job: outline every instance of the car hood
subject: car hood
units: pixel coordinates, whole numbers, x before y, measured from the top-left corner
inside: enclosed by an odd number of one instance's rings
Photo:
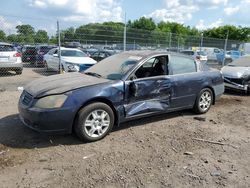
[[[233,78],[240,78],[246,75],[250,75],[250,67],[238,67],[228,66],[224,66],[221,71],[222,71],[222,73],[224,77]]]
[[[79,73],[66,73],[64,74],[56,75],[38,79],[31,82],[24,87],[25,91],[26,91],[32,95],[33,97],[38,98],[49,95],[59,94],[64,93],[71,90],[77,89],[82,87],[94,85],[108,82],[111,80],[85,75],[87,74]]]
[[[66,62],[77,64],[95,64],[96,62],[95,60],[89,57],[62,57],[62,60]]]

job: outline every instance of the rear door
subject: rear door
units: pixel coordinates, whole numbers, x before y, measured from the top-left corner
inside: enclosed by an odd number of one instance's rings
[[[206,83],[206,77],[203,72],[199,71],[196,63],[193,59],[185,57],[179,56],[171,56],[169,64],[169,72],[171,78],[173,82],[173,90],[174,90],[171,101],[171,108],[175,108],[192,107],[194,104],[197,95],[201,89],[202,86],[205,81]]]
[[[126,115],[127,118],[141,115],[153,113],[166,112],[170,105],[170,100],[172,93],[172,82],[170,76],[166,75],[167,71],[167,56],[164,58],[166,59],[165,63],[165,68],[164,74],[157,75],[152,73],[154,72],[154,67],[156,66],[155,61],[156,63],[158,57],[153,57],[155,58],[148,61],[153,63],[150,71],[149,67],[151,66],[146,66],[144,70],[143,66],[137,69],[125,83],[125,102],[124,106]],[[144,74],[145,75],[138,78],[138,70],[140,75]],[[147,65],[147,62],[143,63]],[[143,73],[141,72],[146,71]]]

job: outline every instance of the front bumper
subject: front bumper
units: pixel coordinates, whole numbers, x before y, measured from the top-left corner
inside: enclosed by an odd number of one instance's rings
[[[20,120],[24,123],[23,124],[32,129],[39,132],[48,133],[59,133],[66,134],[71,133],[74,119],[74,114],[75,114],[72,109],[68,108],[50,109],[39,109],[31,107],[29,107],[23,104],[20,99],[18,106]]]
[[[233,89],[237,90],[246,91],[244,92],[250,91],[250,89],[249,85],[241,85],[234,83],[225,83],[225,87],[228,89]]]
[[[239,83],[237,83],[233,81],[230,80],[232,79],[224,78],[225,87],[228,89],[240,90],[243,91],[247,92],[250,91],[250,82],[248,81],[244,82],[246,81],[243,81],[243,78],[240,82],[239,80],[241,79],[234,79]]]

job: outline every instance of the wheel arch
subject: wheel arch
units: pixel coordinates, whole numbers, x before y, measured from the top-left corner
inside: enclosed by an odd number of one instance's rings
[[[87,101],[80,106],[75,114],[75,115],[72,127],[71,126],[71,130],[73,130],[73,126],[75,125],[75,122],[78,116],[79,111],[83,108],[88,105],[96,102],[100,102],[105,104],[109,106],[112,110],[113,111],[115,120],[114,121],[114,126],[117,126],[119,123],[119,118],[118,113],[111,101],[104,97],[96,97],[98,98],[94,98]]]

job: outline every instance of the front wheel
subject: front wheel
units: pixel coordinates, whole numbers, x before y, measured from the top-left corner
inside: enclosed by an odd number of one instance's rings
[[[207,112],[210,108],[212,104],[214,99],[213,98],[213,94],[211,90],[212,89],[206,88],[205,88],[201,90],[197,97],[194,107],[194,111],[199,114],[203,114]]]
[[[92,103],[86,106],[82,109],[79,111],[78,116],[75,123],[74,129],[76,134],[81,140],[89,142],[95,141],[99,140],[103,138],[111,131],[114,124],[114,114],[112,109],[106,104],[98,102],[94,103]]]

